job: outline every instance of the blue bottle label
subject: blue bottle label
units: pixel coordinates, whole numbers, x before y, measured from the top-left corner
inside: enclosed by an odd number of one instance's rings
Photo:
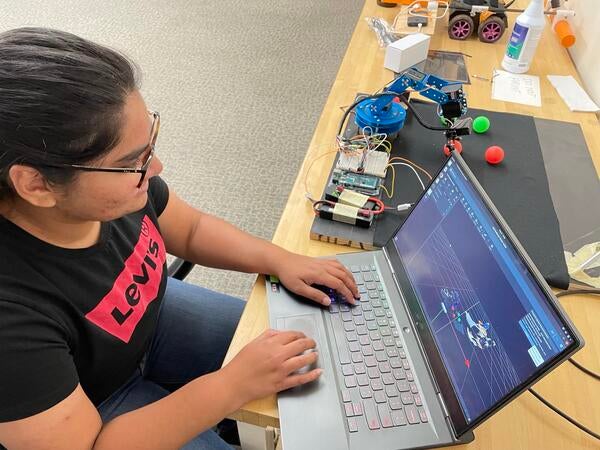
[[[506,55],[513,59],[518,60],[522,52],[525,43],[529,28],[521,25],[517,23],[515,23],[513,31],[507,46]]]

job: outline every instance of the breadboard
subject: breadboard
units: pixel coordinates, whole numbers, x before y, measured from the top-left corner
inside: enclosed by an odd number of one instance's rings
[[[386,173],[386,167],[388,163],[389,156],[387,152],[381,151],[371,151],[366,154],[364,167],[361,173],[378,176],[379,177],[384,178]],[[362,154],[351,155],[346,153],[340,153],[336,166],[337,169],[339,169],[358,173],[358,171],[362,158]]]

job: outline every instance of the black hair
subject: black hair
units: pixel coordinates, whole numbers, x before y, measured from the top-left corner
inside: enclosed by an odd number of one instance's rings
[[[86,164],[103,156],[119,143],[123,119],[123,111],[127,96],[139,87],[138,68],[133,62],[119,52],[69,33],[52,29],[28,27],[0,33],[0,201],[14,196],[8,174],[10,167],[16,164],[23,164],[36,168],[51,184],[64,185],[72,181],[75,171],[67,169],[48,168],[43,164]]]

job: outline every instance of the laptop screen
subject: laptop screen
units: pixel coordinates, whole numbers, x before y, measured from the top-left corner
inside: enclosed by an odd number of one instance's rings
[[[573,338],[526,265],[455,158],[450,158],[395,236],[393,241],[421,308],[423,318],[435,343],[467,424],[471,424],[500,402],[573,342]]]

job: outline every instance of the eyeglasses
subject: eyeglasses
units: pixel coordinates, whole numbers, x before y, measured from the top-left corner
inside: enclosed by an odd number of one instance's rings
[[[149,110],[149,114],[153,116],[153,120],[149,142],[143,153],[146,155],[142,164],[139,168],[133,167],[99,167],[74,164],[38,164],[41,166],[59,168],[69,168],[77,170],[92,172],[140,173],[140,179],[137,185],[137,188],[141,187],[145,178],[148,169],[152,161],[155,151],[155,146],[160,126],[160,113]]]

